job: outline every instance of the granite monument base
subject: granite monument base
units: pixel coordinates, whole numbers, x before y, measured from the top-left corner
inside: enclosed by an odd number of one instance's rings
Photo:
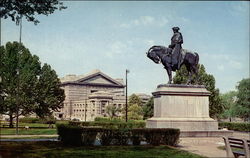
[[[210,92],[206,90],[205,86],[185,85],[181,85],[168,84],[164,85],[159,85],[156,90],[153,94],[154,98],[154,116],[146,121],[146,128],[179,128],[181,132],[181,136],[187,136],[191,135],[194,136],[209,135],[214,136],[219,132],[218,127],[218,122],[213,119],[209,117],[209,98]],[[224,130],[223,133],[227,133]]]

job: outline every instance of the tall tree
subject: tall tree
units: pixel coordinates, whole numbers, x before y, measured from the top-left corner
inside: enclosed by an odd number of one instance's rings
[[[131,105],[137,104],[138,106],[142,106],[142,101],[141,100],[137,95],[133,94],[129,97],[128,105],[129,103],[129,107]]]
[[[246,78],[248,79],[243,79],[240,81],[238,86],[237,87],[238,91],[237,96],[237,102],[236,100],[237,108],[237,115],[242,118],[246,121],[248,120],[249,122],[250,118],[250,78]]]
[[[228,92],[224,94],[221,95],[222,101],[223,106],[224,104],[224,109],[225,107],[223,114],[222,112],[222,117],[225,118],[229,118],[230,122],[232,121],[232,118],[236,116],[237,106],[236,108],[237,92],[235,91],[232,91]]]
[[[153,117],[153,116],[154,110],[153,112],[154,108],[154,101],[152,96],[148,101],[143,107],[143,119],[145,119]]]
[[[221,113],[222,113],[224,108],[223,106],[221,97],[219,95],[219,89],[217,88],[215,88],[215,77],[214,79],[213,75],[209,74],[206,73],[204,65],[200,64],[199,67],[198,75],[197,76],[193,76],[193,79],[192,84],[196,84],[203,85],[205,86],[207,90],[211,92],[211,94],[209,97],[209,110],[210,116],[214,118],[218,118]],[[177,71],[175,76],[174,76],[173,80],[175,84],[184,84],[187,82],[188,78],[188,72],[185,66],[182,66],[180,70]]]
[[[106,112],[111,119],[113,119],[113,118],[118,116],[121,111],[122,110],[118,107],[114,105],[108,105],[107,107],[106,105],[106,110],[105,108]]]
[[[4,111],[4,106],[3,105],[4,101],[3,103],[4,99],[3,86],[2,82],[3,70],[2,71],[3,67],[3,57],[4,47],[2,46],[0,46],[0,113]]]
[[[142,107],[137,104],[132,104],[134,105],[130,105],[128,109],[128,119],[131,120],[141,120],[143,117],[143,111]]]
[[[51,69],[50,65],[46,64],[42,67],[37,86],[37,89],[38,91],[36,99],[37,103],[37,107],[35,110],[36,114],[40,117],[50,116],[51,115],[53,111],[57,111],[58,109],[62,108],[63,104],[62,104],[65,98],[64,90],[60,88],[60,85],[61,83],[55,71]]]
[[[50,14],[54,13],[55,10],[59,10],[66,9],[66,8],[61,1],[60,3],[58,0],[1,0],[0,3],[0,18],[5,18],[5,19],[9,17],[15,22],[18,24],[21,18],[21,16],[24,16],[27,20],[28,21],[34,22],[34,24],[36,24],[40,22],[35,18],[36,16],[41,14],[46,16]]]
[[[41,70],[41,65],[38,57],[30,53],[28,49],[23,46],[23,45],[16,42],[10,43],[9,41],[4,48],[0,49],[0,53],[2,58],[2,66],[0,70],[2,75],[2,95],[4,95],[3,103],[1,106],[1,112],[10,116],[10,127],[13,127],[13,119],[20,115],[25,115],[36,112],[38,116],[43,116],[48,114],[50,110],[56,110],[56,108],[61,106],[54,104],[60,104],[64,98],[63,90],[59,88],[60,84],[59,79],[55,77],[57,77],[54,70],[52,70],[49,66],[45,64]],[[41,104],[42,101],[48,104]],[[37,109],[43,109],[42,112]],[[49,73],[45,73],[47,69]],[[42,80],[45,83],[41,84]]]

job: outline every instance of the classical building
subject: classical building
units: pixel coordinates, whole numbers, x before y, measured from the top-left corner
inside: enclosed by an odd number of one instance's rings
[[[114,79],[103,73],[99,70],[96,70],[86,75],[68,75],[62,78],[61,77],[62,87],[65,92],[66,97],[65,99],[63,108],[59,112],[55,112],[55,117],[62,119],[68,119],[70,120],[75,119],[83,121],[93,121],[97,117],[102,117],[107,116],[106,110],[106,106],[111,105],[121,108],[125,105],[125,100],[123,79]]]

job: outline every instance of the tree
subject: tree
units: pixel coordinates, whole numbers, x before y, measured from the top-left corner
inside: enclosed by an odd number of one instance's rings
[[[118,107],[113,105],[110,105],[106,106],[106,112],[111,119],[113,119],[113,118],[118,116],[118,115],[121,111],[122,110]]]
[[[237,108],[236,110],[237,106],[236,108],[237,92],[235,91],[232,91],[228,92],[224,94],[221,95],[222,101],[222,105],[223,103],[225,110],[224,108],[224,112],[220,115],[224,118],[229,118],[229,119],[231,123],[232,118],[236,116],[236,112]]]
[[[205,70],[205,67],[201,64],[199,67],[197,78],[196,76],[192,76],[193,78],[192,84],[204,85],[205,86],[207,90],[211,92],[211,94],[209,97],[209,112],[210,116],[214,118],[218,118],[221,113],[222,113],[224,108],[223,106],[221,97],[219,95],[219,89],[215,88],[215,79],[212,74],[207,74]],[[176,72],[176,75],[175,75],[173,80],[175,84],[184,84],[187,82],[188,78],[188,72],[185,66],[182,66],[181,69]]]
[[[27,21],[35,22],[33,23],[36,24],[40,22],[34,17],[37,15],[38,15],[42,14],[47,16],[50,14],[54,13],[55,10],[59,10],[66,9],[66,8],[61,1],[60,3],[58,0],[1,0],[0,3],[0,9],[1,7],[0,14],[0,18],[4,18],[6,19],[9,17],[15,22],[18,24],[22,16],[26,17]]]
[[[249,120],[250,118],[250,78],[246,78],[248,79],[243,79],[240,81],[238,86],[237,87],[238,91],[237,96],[236,107],[237,105],[237,115],[245,120]]]
[[[2,81],[3,71],[2,72],[3,64],[3,53],[0,53],[0,113],[4,111],[3,106],[3,102],[4,98],[3,89]],[[0,52],[3,52],[4,48],[4,47],[1,46],[0,48]]]
[[[142,106],[142,101],[141,100],[137,95],[133,94],[129,97],[128,105],[130,106],[131,105],[137,104],[138,106]]]
[[[37,95],[38,97],[36,98],[37,106],[35,110],[35,113],[40,117],[50,116],[51,115],[53,111],[57,111],[58,109],[62,108],[63,104],[62,104],[65,98],[64,90],[60,88],[61,83],[55,71],[51,69],[50,65],[46,64],[44,64],[41,70],[37,85]]]
[[[2,58],[2,66],[0,70],[0,74],[2,74],[2,94],[4,96],[1,113],[9,115],[10,119],[10,127],[13,127],[13,119],[20,115],[25,115],[30,114],[35,112],[39,116],[43,116],[48,114],[51,110],[55,110],[60,107],[62,102],[64,98],[64,94],[62,89],[60,89],[60,82],[56,75],[54,70],[51,70],[49,65],[45,64],[42,69],[39,59],[36,55],[32,55],[27,48],[17,42],[8,42],[4,48],[0,50],[0,55]]]
[[[131,120],[141,120],[143,117],[143,112],[142,107],[137,104],[132,104],[134,105],[130,105],[128,109],[128,119]]]
[[[148,101],[143,107],[143,119],[145,119],[153,117],[153,116],[154,110],[153,112],[154,105],[154,101],[152,96]]]

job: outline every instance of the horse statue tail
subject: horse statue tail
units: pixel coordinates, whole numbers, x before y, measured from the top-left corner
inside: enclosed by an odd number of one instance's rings
[[[198,53],[195,52],[194,54],[196,55],[195,60],[195,65],[198,65],[199,61],[199,57]]]

